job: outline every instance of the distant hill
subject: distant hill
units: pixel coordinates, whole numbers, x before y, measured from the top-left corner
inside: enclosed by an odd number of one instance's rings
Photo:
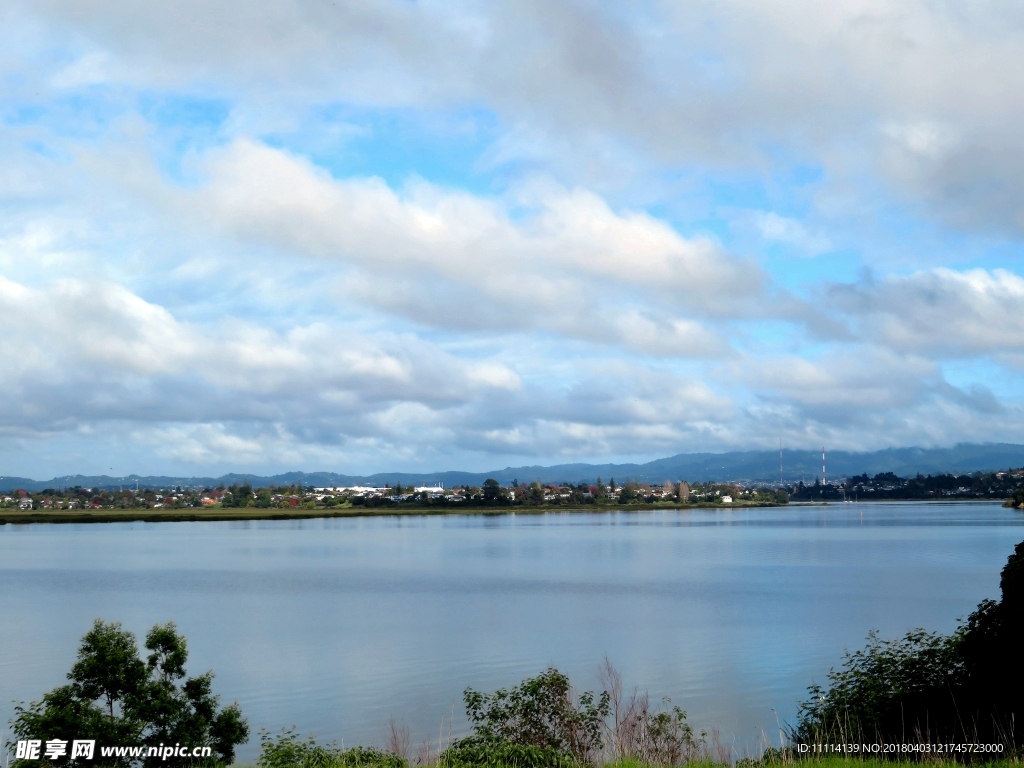
[[[572,464],[513,467],[481,473],[454,471],[430,473],[387,472],[370,475],[348,475],[329,472],[292,472],[270,476],[230,474],[219,477],[128,476],[124,477],[69,475],[42,481],[16,477],[0,477],[0,493],[15,490],[39,491],[49,488],[78,486],[103,488],[134,487],[166,488],[176,486],[215,486],[249,481],[253,486],[287,485],[299,482],[309,486],[409,484],[478,485],[491,476],[506,486],[514,480],[521,482],[592,482],[597,478],[659,483],[667,479],[675,481],[779,481],[779,452],[769,451],[681,454],[641,464]],[[865,473],[870,475],[890,471],[904,477],[919,474],[964,473],[1024,466],[1024,444],[960,444],[948,449],[899,448],[870,452],[835,451],[827,453],[827,477],[836,478]],[[784,482],[811,481],[821,473],[820,450],[783,450],[783,476]]]

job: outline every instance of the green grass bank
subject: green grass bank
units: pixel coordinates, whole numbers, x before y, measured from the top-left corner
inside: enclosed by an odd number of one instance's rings
[[[0,524],[146,522],[273,520],[384,517],[464,516],[475,515],[534,515],[550,513],[603,513],[629,511],[712,509],[721,511],[740,508],[774,507],[780,504],[762,502],[702,503],[692,504],[666,503],[617,505],[546,505],[505,507],[465,505],[441,507],[366,506],[271,508],[210,506],[201,508],[135,509],[116,509],[28,510],[6,509],[0,510]]]

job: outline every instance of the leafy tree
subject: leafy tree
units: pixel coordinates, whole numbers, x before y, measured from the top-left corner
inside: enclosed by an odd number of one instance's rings
[[[244,484],[239,489],[239,506],[254,506],[254,499],[255,495],[253,489],[248,480],[246,480]]]
[[[502,491],[499,482],[492,478],[488,478],[484,482],[482,487],[484,504],[496,504],[503,500]]]
[[[622,504],[627,504],[637,499],[637,491],[635,487],[627,483],[626,485],[622,486],[619,492],[618,501]]]
[[[128,632],[121,631],[118,623],[105,624],[97,619],[92,629],[83,638],[78,653],[78,659],[68,676],[83,698],[91,701],[100,700],[105,703],[108,715],[112,720],[115,716],[115,706],[138,691],[145,681],[146,669],[139,657],[134,636]]]
[[[224,506],[239,507],[247,507],[253,499],[254,493],[251,485],[247,479],[242,485],[234,484],[229,489],[231,495],[230,498],[225,497],[224,502]]]
[[[531,504],[540,505],[544,503],[544,490],[539,481],[535,481],[530,484],[529,488],[528,499]]]
[[[212,672],[186,679],[187,643],[172,623],[154,626],[146,636],[146,649],[152,651],[145,662],[140,658],[135,636],[117,623],[106,623],[99,619],[82,639],[77,660],[68,674],[69,683],[43,695],[41,701],[18,705],[12,729],[18,739],[94,739],[99,746],[180,744],[191,747],[210,746],[218,759],[226,764],[233,761],[235,747],[248,739],[248,726],[236,702],[219,709],[219,698],[212,693]],[[155,765],[161,762],[160,758],[121,758],[114,759],[121,766],[139,762]],[[57,765],[69,765],[70,755],[54,760]],[[217,761],[195,759],[195,764]],[[22,761],[27,768],[33,761]]]

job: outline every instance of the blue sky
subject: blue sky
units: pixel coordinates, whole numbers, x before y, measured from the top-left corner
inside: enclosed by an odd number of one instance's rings
[[[0,457],[6,475],[51,476],[75,472],[213,474],[225,471],[483,469],[516,464],[645,459],[680,452],[823,445],[850,450],[1022,439],[1024,150],[1020,140],[1024,11],[991,5],[776,2],[657,3],[345,2],[21,3],[0,10],[0,388]]]

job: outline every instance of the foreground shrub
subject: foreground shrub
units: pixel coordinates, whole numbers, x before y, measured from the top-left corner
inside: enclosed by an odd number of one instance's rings
[[[605,691],[595,700],[594,692],[585,692],[575,697],[567,677],[556,669],[550,668],[539,676],[526,680],[518,686],[486,694],[467,688],[464,695],[467,716],[474,728],[473,736],[457,742],[442,754],[439,763],[458,766],[505,764],[533,768],[594,763],[603,745],[602,729],[609,712],[609,695]]]
[[[922,738],[931,730],[948,730],[955,722],[957,693],[962,691],[965,680],[965,665],[960,650],[962,632],[950,637],[915,629],[897,640],[881,640],[876,632],[869,633],[866,648],[853,652],[846,652],[843,669],[830,671],[828,678],[830,684],[827,690],[816,684],[809,688],[811,698],[801,704],[795,738],[799,742],[885,740],[894,734],[902,737]]]
[[[318,745],[312,736],[302,742],[293,729],[283,729],[276,737],[265,730],[260,733],[261,751],[257,764],[261,768],[409,768],[406,760],[399,756],[370,747],[355,747],[345,750],[338,748],[334,742],[327,745]]]
[[[686,719],[686,713],[677,706],[655,712],[649,709],[646,693],[633,698],[619,729],[619,749],[621,754],[646,765],[671,766],[707,760],[706,732],[696,735]],[[665,700],[666,707],[671,703]]]
[[[438,760],[438,768],[571,768],[577,764],[567,753],[550,748],[519,744],[506,740],[485,739],[478,737],[469,737],[456,742],[442,753]]]

